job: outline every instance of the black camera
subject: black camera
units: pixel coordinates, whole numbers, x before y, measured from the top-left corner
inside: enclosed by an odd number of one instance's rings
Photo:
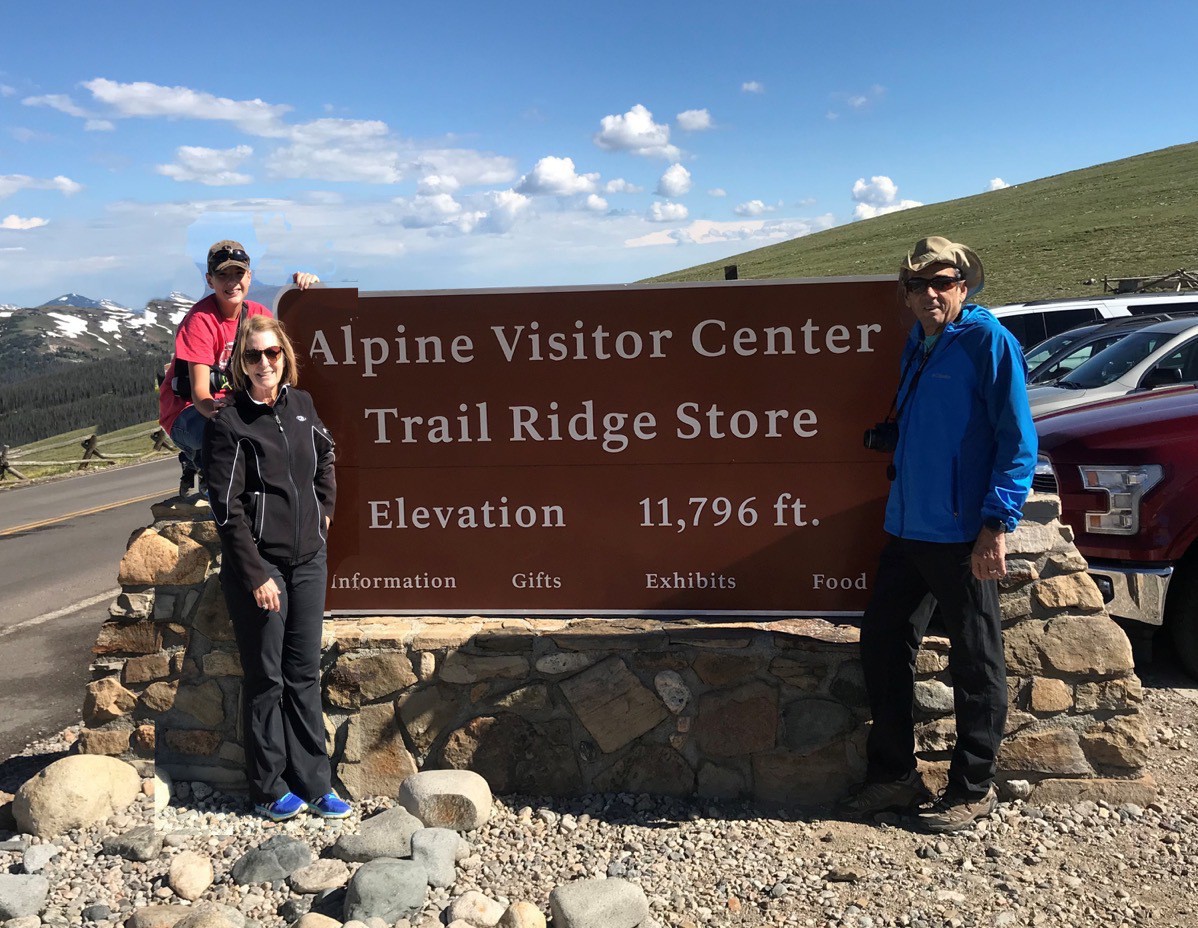
[[[864,432],[863,443],[865,448],[887,454],[894,452],[897,447],[899,436],[899,427],[897,422],[891,421],[885,421],[876,424],[873,428],[868,429]]]

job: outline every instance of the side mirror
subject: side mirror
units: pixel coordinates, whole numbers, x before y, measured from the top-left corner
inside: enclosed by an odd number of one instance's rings
[[[1150,371],[1143,381],[1143,388],[1148,389],[1153,389],[1157,387],[1179,384],[1183,382],[1183,375],[1180,368],[1168,367],[1157,367]]]

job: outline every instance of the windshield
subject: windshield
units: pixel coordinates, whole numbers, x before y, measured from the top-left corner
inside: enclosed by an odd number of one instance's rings
[[[1057,352],[1066,348],[1081,338],[1093,328],[1084,326],[1084,330],[1070,330],[1051,337],[1028,349],[1024,356],[1029,370],[1035,368]]]
[[[1107,385],[1120,378],[1159,347],[1173,338],[1175,333],[1139,331],[1131,334],[1084,362],[1071,373],[1056,382],[1057,386],[1076,389],[1088,389]]]
[[[1078,368],[1083,363],[1131,333],[1126,331],[1117,334],[1113,334],[1073,347],[1070,351],[1067,347],[1064,354],[1054,360],[1050,359],[1036,368],[1031,368],[1027,383],[1035,385],[1051,384]]]

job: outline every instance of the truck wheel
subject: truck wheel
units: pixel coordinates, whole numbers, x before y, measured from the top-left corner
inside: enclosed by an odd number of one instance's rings
[[[1192,552],[1180,562],[1171,582],[1166,606],[1165,623],[1169,631],[1182,667],[1192,677],[1198,680],[1198,552]]]

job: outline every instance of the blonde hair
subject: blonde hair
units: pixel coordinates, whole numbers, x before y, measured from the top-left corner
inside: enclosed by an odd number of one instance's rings
[[[299,386],[299,372],[294,348],[281,323],[271,315],[252,315],[242,323],[242,330],[235,346],[229,365],[230,380],[235,390],[248,390],[248,373],[245,367],[244,353],[252,336],[262,333],[274,333],[283,352],[284,367],[280,377],[280,385]]]

